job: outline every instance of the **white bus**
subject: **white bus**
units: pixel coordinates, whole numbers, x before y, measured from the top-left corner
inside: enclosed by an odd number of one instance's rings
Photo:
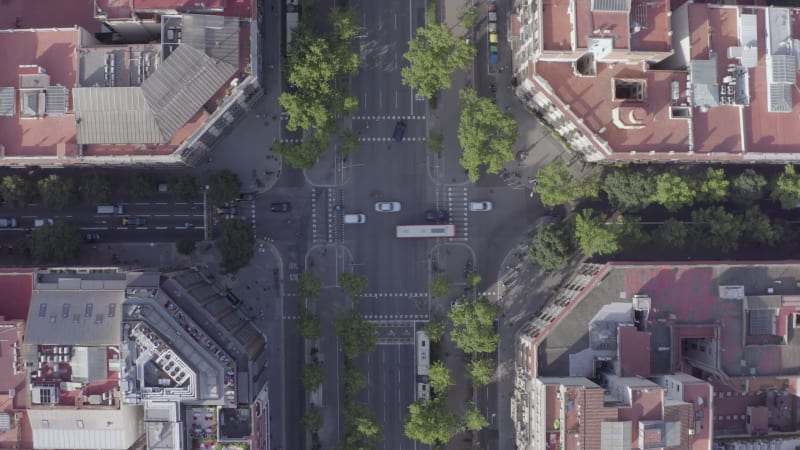
[[[416,332],[417,369],[417,375],[422,376],[427,376],[430,364],[430,353],[428,337],[425,331],[421,330]]]
[[[455,225],[451,224],[434,224],[430,225],[396,225],[396,238],[426,238],[449,237],[455,237]]]

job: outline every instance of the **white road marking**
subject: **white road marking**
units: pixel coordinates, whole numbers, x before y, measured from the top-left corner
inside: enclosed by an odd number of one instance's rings
[[[105,230],[107,230],[110,228],[106,227],[82,227],[79,229],[89,231]]]
[[[157,217],[169,217],[172,215],[170,214],[157,214],[153,216]]]
[[[160,227],[155,227],[156,230],[165,230],[169,228],[165,226],[158,226]]]

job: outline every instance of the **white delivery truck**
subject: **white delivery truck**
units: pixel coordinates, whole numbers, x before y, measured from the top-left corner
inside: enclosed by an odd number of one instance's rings
[[[101,205],[97,207],[97,214],[123,214],[123,207],[114,205]]]

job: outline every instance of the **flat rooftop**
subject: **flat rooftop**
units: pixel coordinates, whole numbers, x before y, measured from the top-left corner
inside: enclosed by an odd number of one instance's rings
[[[119,345],[121,341],[121,305],[124,298],[124,291],[89,291],[85,290],[71,291],[34,291],[28,316],[25,344],[42,345],[72,345],[95,346]]]
[[[648,320],[648,330],[651,334],[651,371],[653,375],[670,373],[670,361],[659,348],[671,348],[669,325],[687,326],[703,324],[720,325],[722,353],[720,359],[723,370],[731,377],[750,375],[787,375],[800,374],[800,341],[791,332],[786,346],[742,346],[743,318],[741,301],[719,301],[717,288],[721,285],[744,285],[746,295],[763,295],[771,288],[776,295],[798,294],[797,283],[800,279],[800,264],[762,264],[754,265],[708,264],[674,264],[659,266],[618,264],[612,264],[608,272],[565,317],[559,321],[539,347],[539,376],[568,376],[570,372],[570,356],[590,348],[590,339],[587,325],[604,306],[614,303],[629,303],[634,295],[648,295],[651,299],[652,310]]]
[[[60,0],[56,2],[52,2],[45,0],[5,0],[0,3],[0,29],[66,28],[70,28],[78,25],[92,32],[100,32],[100,22],[94,20],[91,1],[83,0]]]
[[[14,270],[4,271],[0,271],[0,292],[2,292],[2,301],[0,301],[0,315],[6,320],[23,320],[27,319],[31,298],[33,282],[33,270],[21,269],[18,271]]]

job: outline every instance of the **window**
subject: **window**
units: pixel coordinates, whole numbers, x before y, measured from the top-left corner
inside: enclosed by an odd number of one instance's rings
[[[91,303],[87,303],[85,306],[84,313],[84,317],[89,318],[92,316],[93,306],[93,304]]]
[[[66,319],[67,318],[69,317],[70,308],[70,304],[68,303],[64,303],[62,306],[62,318]]]
[[[115,314],[116,304],[109,304],[108,307],[108,316],[109,318],[114,317]]]
[[[42,303],[39,305],[38,316],[43,318],[44,317],[46,316],[47,305],[46,303]]]

